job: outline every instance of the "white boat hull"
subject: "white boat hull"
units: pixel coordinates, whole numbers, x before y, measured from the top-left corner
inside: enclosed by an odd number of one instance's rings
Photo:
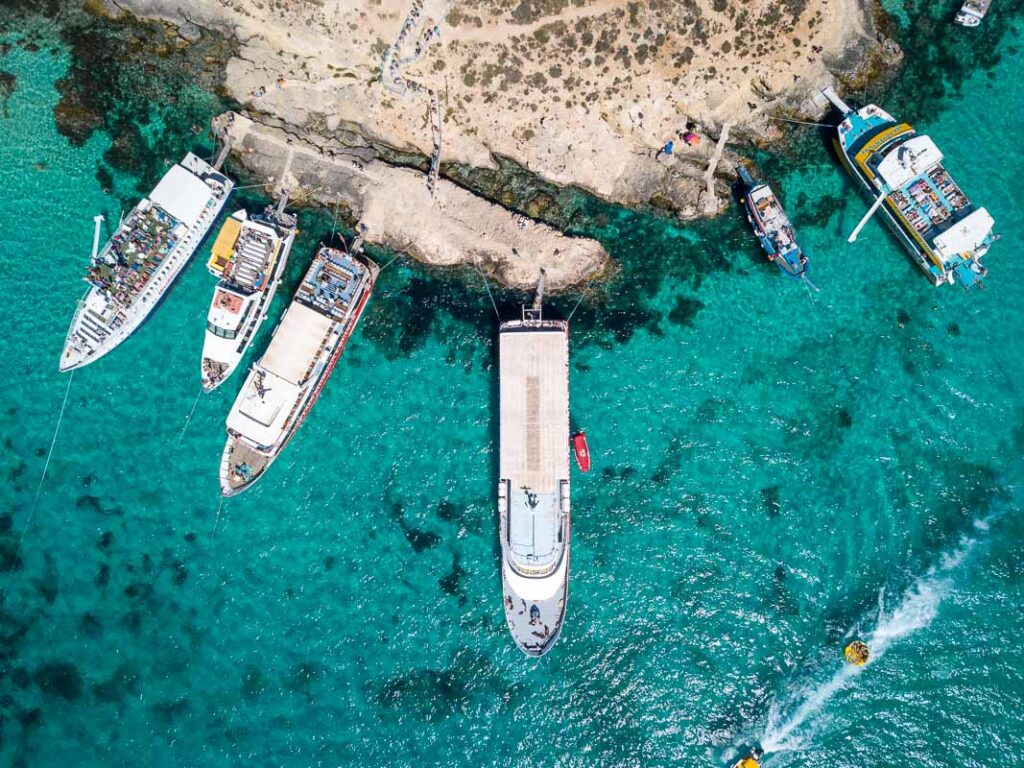
[[[103,290],[95,286],[91,287],[76,309],[59,364],[60,371],[69,371],[95,362],[117,347],[136,331],[160,303],[200,246],[228,200],[235,184],[223,176],[225,191],[220,198],[213,197],[213,204],[206,207],[185,236],[161,262],[141,291],[127,308],[107,300]],[[197,158],[193,160],[213,172],[212,168]],[[120,322],[115,328],[110,325],[119,315]]]

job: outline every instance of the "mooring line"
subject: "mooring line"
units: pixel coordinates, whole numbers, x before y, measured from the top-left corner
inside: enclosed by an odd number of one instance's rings
[[[836,128],[836,124],[831,124],[798,120],[772,115],[767,115],[767,118],[796,124],[830,128]]]
[[[25,539],[34,517],[38,502],[52,456],[61,425],[74,376],[75,370],[73,368],[68,378],[68,382],[54,431],[46,458],[44,466],[30,510],[18,541],[12,563],[17,563],[20,557]],[[0,605],[5,601],[10,582],[10,578],[0,598]]]
[[[399,258],[403,253],[399,252],[381,268],[380,272],[383,272],[385,270]]]
[[[214,528],[211,530],[210,537],[211,542],[215,536],[220,523],[221,513],[223,507],[224,501],[223,495],[221,495],[216,514]]]
[[[600,272],[599,270],[594,273],[588,281],[583,292],[577,302],[567,319],[567,323],[571,319],[579,307],[589,291],[590,287]]]
[[[816,299],[814,297],[812,290],[813,283],[811,283],[809,279],[804,276],[801,280],[807,290],[808,296],[816,312],[818,308]],[[814,286],[814,290],[818,290],[816,286]]]
[[[500,322],[501,317],[494,298],[489,286],[487,279],[483,272],[475,262],[474,266],[482,278],[496,316]]]
[[[199,401],[202,396],[204,391],[202,387],[201,387],[192,406],[183,428],[176,443],[180,445],[185,434],[188,428]]]

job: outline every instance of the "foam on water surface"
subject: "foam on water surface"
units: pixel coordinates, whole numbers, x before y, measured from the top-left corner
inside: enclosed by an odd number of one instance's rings
[[[863,667],[843,663],[835,673],[823,682],[797,685],[772,702],[769,709],[766,729],[759,742],[766,754],[781,751],[799,751],[813,735],[832,699],[881,660],[891,646],[930,626],[937,616],[940,605],[954,587],[957,572],[980,541],[977,537],[964,537],[956,548],[941,554],[939,563],[910,585],[893,608],[887,609],[885,589],[880,591],[874,627],[862,637],[870,649],[870,659]],[[987,534],[990,521],[978,520],[973,524],[976,530]],[[797,702],[794,710],[790,707]]]

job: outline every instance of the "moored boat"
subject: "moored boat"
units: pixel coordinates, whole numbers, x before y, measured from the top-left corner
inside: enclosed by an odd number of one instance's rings
[[[226,221],[214,244],[208,266],[211,273],[220,278],[215,289],[209,310],[202,354],[201,372],[203,389],[210,392],[228,378],[238,365],[267,315],[284,271],[297,229],[297,218],[269,205],[262,214],[250,217],[244,210],[237,211]]]
[[[569,415],[568,402],[568,322],[543,318],[540,306],[542,286],[532,308],[524,308],[522,319],[502,323],[499,329],[500,449],[498,493],[499,532],[502,555],[502,580],[506,621],[515,643],[527,655],[537,657],[549,652],[558,638],[564,621],[568,589],[570,547]]]
[[[994,221],[985,208],[976,207],[952,178],[942,163],[944,156],[929,136],[919,133],[909,124],[899,122],[875,104],[855,110],[848,106],[829,88],[823,93],[843,115],[835,139],[837,152],[845,168],[874,201],[869,211],[850,237],[851,243],[875,211],[881,208],[887,224],[918,266],[935,286],[957,282],[968,288],[980,287],[987,271],[981,262],[998,236],[993,233]]]
[[[197,156],[190,153],[168,171],[150,194],[136,205],[122,221],[102,250],[94,251],[86,278],[90,288],[78,305],[68,333],[59,365],[60,371],[68,371],[96,361],[114,349],[138,329],[167,293],[202,242],[226,203],[234,186],[234,182]]]
[[[585,432],[581,430],[573,435],[572,440],[573,449],[576,462],[581,472],[586,473],[590,471],[591,467],[591,460],[589,448]]]
[[[797,242],[794,228],[777,195],[766,182],[755,180],[743,166],[739,166],[738,171],[743,189],[743,201],[749,222],[769,260],[775,263],[784,274],[796,278],[806,278],[810,262]]]
[[[965,0],[953,21],[957,24],[966,27],[978,27],[990,9],[991,4],[991,0]]]
[[[220,464],[220,484],[223,495],[232,496],[248,488],[262,476],[294,435],[315,403],[359,320],[373,289],[380,268],[354,248],[352,253],[323,245],[318,251],[279,324],[264,355],[252,368],[228,415],[226,425],[228,436]]]

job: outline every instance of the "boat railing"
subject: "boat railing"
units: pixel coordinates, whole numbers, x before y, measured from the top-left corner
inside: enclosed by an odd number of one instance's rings
[[[75,334],[78,323],[76,322],[83,310],[91,289],[87,289],[86,293],[82,297],[77,303],[72,323],[70,324],[68,332],[65,339],[64,350],[72,343],[72,338]]]

